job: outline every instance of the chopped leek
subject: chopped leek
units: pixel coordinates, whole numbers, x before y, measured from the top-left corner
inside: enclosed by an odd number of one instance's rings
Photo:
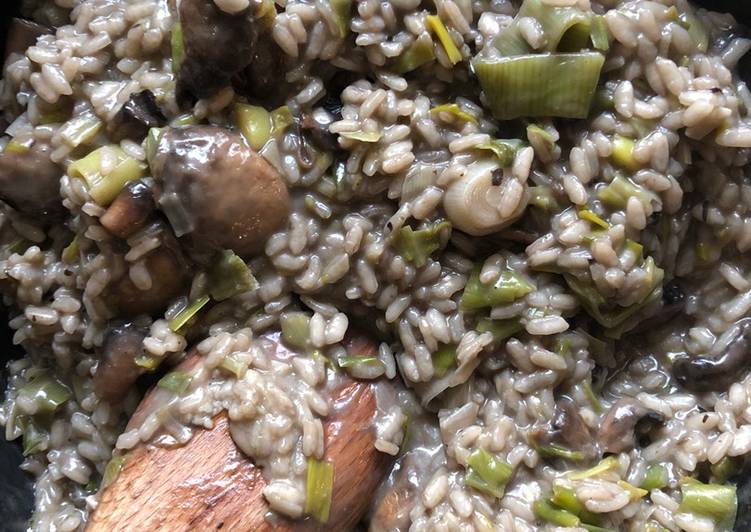
[[[4,153],[15,154],[22,154],[28,152],[30,148],[25,144],[20,142],[15,139],[11,139],[5,146]]]
[[[715,464],[710,465],[711,477],[711,481],[714,483],[725,483],[729,477],[735,473],[738,469],[738,465],[737,461],[734,457],[726,456]]]
[[[698,51],[702,53],[706,53],[709,45],[709,35],[703,23],[689,5],[685,7],[688,10],[680,15],[679,20],[685,25],[690,38]]]
[[[596,15],[592,17],[591,24],[590,35],[593,46],[596,49],[603,52],[607,52],[610,47],[608,28],[604,17],[600,15]]]
[[[72,397],[72,393],[69,387],[64,384],[50,374],[45,372],[38,375],[22,387],[19,391],[18,395],[23,397],[27,402],[32,400],[36,407],[36,413],[50,413],[55,412],[58,408]]]
[[[599,463],[591,468],[581,471],[573,471],[567,474],[567,477],[572,480],[581,480],[593,477],[612,470],[616,468],[619,464],[618,459],[614,456],[609,456],[600,461]]]
[[[545,42],[541,50],[546,52],[563,51],[577,52],[586,47],[590,34],[591,16],[576,7],[553,7],[545,4],[540,0],[524,0],[516,18],[513,23],[500,32],[493,44],[500,51],[502,56],[512,56],[530,53],[534,51],[521,34],[518,25],[518,21],[525,17],[535,18],[542,28],[545,36]]]
[[[445,375],[448,371],[456,363],[456,346],[452,345],[441,345],[432,355],[432,359],[435,375],[439,378]]]
[[[374,356],[342,356],[337,359],[337,363],[340,368],[355,368],[359,366],[384,367],[381,360]]]
[[[347,139],[359,141],[361,142],[372,143],[378,142],[382,137],[382,132],[375,132],[355,131],[353,132],[343,132],[339,135]]]
[[[481,318],[475,328],[475,330],[480,333],[487,332],[491,333],[495,342],[500,342],[512,336],[524,328],[518,319],[513,319],[495,320],[488,318]]]
[[[147,162],[151,165],[156,155],[158,146],[163,130],[162,128],[150,128],[142,144],[145,152]]]
[[[286,131],[287,128],[294,122],[294,118],[289,110],[288,106],[284,105],[271,111],[270,115],[272,124],[271,131],[271,136],[276,136]]]
[[[239,103],[234,105],[234,122],[237,127],[253,149],[260,150],[271,137],[271,132],[272,126],[270,113],[262,107]]]
[[[511,166],[516,156],[517,151],[523,146],[523,142],[518,139],[492,139],[490,141],[478,144],[475,148],[477,149],[491,151],[498,159],[502,167],[506,168]]]
[[[439,17],[435,15],[428,15],[426,18],[427,25],[437,37],[447,56],[450,62],[454,65],[462,61],[462,57],[461,53],[453,41],[446,27]]]
[[[551,443],[546,445],[537,446],[536,449],[542,456],[562,458],[563,459],[573,461],[581,461],[585,458],[583,453],[579,451],[575,451],[554,443]]]
[[[339,38],[345,38],[349,32],[349,27],[351,16],[352,4],[352,0],[330,0],[330,4],[336,19],[336,25],[339,31]]]
[[[599,399],[595,395],[589,382],[584,382],[582,385],[583,392],[592,406],[593,410],[597,413],[602,413],[603,409],[602,405]]]
[[[634,172],[641,168],[641,164],[634,158],[633,154],[635,143],[632,139],[616,134],[614,137],[612,151],[610,158],[611,162],[617,166],[627,171]]]
[[[610,111],[614,109],[614,95],[613,91],[607,88],[597,89],[594,95],[590,107],[590,115],[597,115],[605,111]]]
[[[258,286],[258,282],[252,274],[246,263],[231,250],[223,250],[208,273],[208,287],[211,297],[218,301],[222,301],[241,293],[254,289]]]
[[[646,471],[645,477],[640,486],[644,490],[650,491],[654,489],[661,489],[668,485],[668,471],[663,465],[657,464],[651,464]]]
[[[513,472],[513,467],[480,448],[471,453],[467,459],[467,473],[465,479],[466,484],[482,492],[497,498],[502,498],[505,488]]]
[[[22,444],[22,448],[23,456],[28,456],[46,449],[47,435],[46,431],[40,427],[32,417],[24,416],[20,423],[23,431]]]
[[[529,204],[546,211],[557,211],[560,207],[550,187],[541,185],[530,187],[528,189],[530,195]]]
[[[90,378],[85,377],[74,374],[71,378],[74,396],[77,402],[81,403],[85,398],[90,396],[93,392],[93,384]]]
[[[629,499],[633,502],[643,497],[648,494],[648,490],[642,488],[638,488],[627,482],[620,479],[616,484],[629,494]]]
[[[220,368],[234,375],[238,378],[242,378],[245,374],[248,368],[248,364],[242,361],[234,354],[226,355],[219,365]]]
[[[330,462],[317,460],[314,458],[308,458],[307,463],[305,507],[304,512],[323,524],[328,523],[332,498],[334,470],[334,464]]]
[[[282,339],[289,345],[299,349],[303,349],[308,345],[309,337],[309,327],[310,319],[309,315],[303,312],[287,312],[281,316],[280,321]]]
[[[578,527],[580,524],[580,519],[574,514],[564,509],[556,507],[546,500],[540,500],[534,501],[533,506],[534,513],[537,518],[555,525],[566,527]]]
[[[622,307],[616,304],[610,305],[600,293],[592,281],[584,278],[578,278],[571,274],[565,274],[564,278],[569,286],[589,315],[596,320],[599,324],[608,329],[614,329],[621,325],[643,307],[661,294],[661,285],[664,274],[663,270],[656,266],[652,257],[648,257],[641,266],[646,272],[650,290],[642,300],[626,307]]]
[[[532,292],[534,287],[517,273],[509,270],[503,271],[492,285],[484,285],[480,280],[480,269],[476,268],[471,275],[464,289],[461,299],[460,305],[463,310],[475,310],[510,303]]]
[[[69,166],[67,172],[70,177],[82,179],[86,182],[92,199],[101,206],[107,206],[112,202],[126,183],[139,179],[145,175],[145,165],[128,155],[118,146],[107,146],[95,150],[85,157],[74,162]],[[105,155],[104,150],[108,150],[107,155],[115,160],[115,164],[106,176],[101,173],[102,160]]]
[[[179,312],[169,323],[170,329],[174,332],[179,332],[210,300],[210,296],[204,296],[189,304],[186,308]]]
[[[179,22],[173,25],[170,39],[172,63],[172,69],[173,73],[177,73],[184,58],[185,53],[184,50],[184,43],[182,27]]]
[[[550,117],[584,118],[588,115],[592,98],[598,82],[601,69],[604,63],[604,57],[596,51],[564,54],[541,54],[527,55],[488,60],[480,59],[473,63],[474,69],[489,105],[495,117],[501,120],[508,120],[523,117],[545,116]]]
[[[649,207],[652,203],[659,200],[658,196],[654,193],[635,183],[629,179],[621,175],[617,175],[607,186],[603,187],[598,190],[597,197],[606,205],[615,209],[625,209],[628,199],[633,196],[637,198],[645,207]]]
[[[78,235],[76,235],[70,243],[62,250],[61,257],[66,264],[70,264],[78,261],[79,255],[79,244]]]
[[[552,490],[552,495],[550,502],[559,507],[572,513],[581,519],[584,523],[596,525],[600,521],[599,516],[588,511],[572,489],[559,485],[555,485]]]
[[[145,370],[149,371],[153,371],[158,368],[161,362],[161,359],[144,354],[137,357],[134,362],[137,366]]]
[[[418,39],[393,62],[392,69],[396,74],[404,74],[412,71],[434,60],[435,58],[432,44],[430,40]]]
[[[446,104],[439,105],[430,109],[430,113],[442,113],[444,112],[449,114],[455,118],[463,122],[470,122],[476,124],[478,123],[477,119],[473,116],[461,110],[458,104],[454,103],[448,103]]]
[[[597,215],[593,212],[589,210],[583,209],[578,212],[579,218],[588,221],[593,224],[603,229],[607,229],[610,227],[609,223],[604,220]]]
[[[526,129],[527,138],[531,143],[533,138],[534,139],[542,143],[547,150],[551,152],[555,149],[555,138],[545,129],[535,124],[529,124]]]
[[[158,381],[157,386],[178,395],[183,394],[189,387],[191,380],[191,376],[186,373],[179,371],[173,371],[165,375]]]
[[[75,148],[92,140],[102,128],[103,124],[97,117],[92,114],[83,114],[70,120],[60,128],[60,133],[61,137],[70,147]]]
[[[195,115],[191,113],[185,113],[176,117],[170,122],[170,126],[175,127],[181,127],[193,125],[197,125],[199,122]]]
[[[114,482],[119,474],[125,462],[125,455],[119,455],[117,456],[113,456],[107,463],[103,474],[101,488],[104,488]]]
[[[737,506],[736,487],[731,485],[705,484],[697,481],[681,484],[682,500],[679,507],[679,511],[705,516],[712,519],[720,530],[728,530],[732,529],[736,516]]]
[[[438,222],[434,222],[427,227],[419,230],[414,230],[409,226],[402,227],[396,236],[394,244],[397,253],[407,261],[412,263],[419,268],[425,265],[430,255],[441,247],[441,236],[445,234],[448,239],[450,235],[452,224],[446,220]]]

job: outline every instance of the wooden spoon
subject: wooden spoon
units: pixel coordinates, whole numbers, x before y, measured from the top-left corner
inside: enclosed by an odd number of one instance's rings
[[[370,505],[372,495],[393,462],[392,457],[375,450],[373,421],[376,409],[375,384],[344,379],[343,384],[331,393],[332,413],[324,420],[325,459],[334,464],[332,503],[329,521],[323,526],[309,518],[297,521],[276,515],[271,516],[262,492],[266,484],[261,472],[235,445],[229,434],[229,421],[224,412],[216,416],[212,430],[197,429],[188,443],[178,447],[162,447],[151,444],[141,444],[129,451],[118,477],[102,491],[98,505],[90,517],[86,530],[92,532],[168,530],[174,532],[191,530],[268,531],[351,530]],[[155,394],[153,389],[140,404],[128,427],[138,426]],[[200,357],[195,352],[180,366],[184,371],[194,365]],[[363,355],[363,340],[357,339],[349,343],[357,346],[357,355]]]

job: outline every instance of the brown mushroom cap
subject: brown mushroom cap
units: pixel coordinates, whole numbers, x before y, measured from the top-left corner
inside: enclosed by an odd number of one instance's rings
[[[195,126],[166,130],[160,140],[152,169],[157,182],[157,201],[169,219],[177,236],[189,235],[196,249],[205,250],[231,249],[240,256],[247,258],[261,250],[267,238],[286,221],[289,211],[289,195],[282,177],[265,159],[250,148],[241,135],[218,127],[208,126]]]
[[[43,219],[48,216],[59,215],[65,211],[60,194],[60,179],[64,172],[49,158],[51,148],[46,144],[38,142],[25,151],[6,150],[0,153],[0,199],[8,203],[20,212]]]

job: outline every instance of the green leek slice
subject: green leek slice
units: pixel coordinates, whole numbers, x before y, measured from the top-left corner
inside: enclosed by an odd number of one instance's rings
[[[50,374],[45,372],[38,375],[31,380],[19,390],[18,395],[23,396],[26,401],[33,401],[36,406],[36,413],[53,413],[73,396],[70,388],[55,377]]]
[[[237,103],[234,107],[233,112],[235,124],[252,148],[259,151],[271,137],[272,124],[270,113],[263,107]]]
[[[549,523],[563,527],[578,527],[581,522],[579,517],[567,510],[555,506],[546,500],[538,500],[533,502],[533,510],[536,517]]]
[[[437,15],[428,15],[426,18],[427,25],[437,37],[447,56],[450,62],[454,65],[462,61],[462,57],[461,53],[453,41],[445,25]]]
[[[430,113],[440,113],[445,112],[449,114],[463,122],[470,122],[476,124],[478,123],[477,119],[473,116],[461,110],[458,104],[454,103],[449,103],[445,104],[439,105],[430,109]]]
[[[598,199],[609,207],[616,209],[625,209],[628,199],[633,196],[639,200],[645,208],[651,208],[651,203],[659,201],[659,197],[653,192],[635,183],[622,175],[616,175],[612,181],[606,186],[599,189],[597,195]]]
[[[71,264],[77,262],[79,257],[79,240],[77,234],[68,245],[62,250],[61,257],[63,261],[67,264]]]
[[[258,283],[245,262],[231,250],[223,250],[208,273],[208,286],[211,297],[217,301],[222,301],[239,294],[256,288]]]
[[[495,320],[488,318],[481,318],[475,327],[475,330],[480,333],[487,332],[491,333],[495,342],[499,342],[505,340],[525,328],[523,326],[518,319],[511,319]]]
[[[432,44],[430,40],[418,39],[393,62],[391,69],[398,74],[404,74],[412,71],[434,60],[435,58]]]
[[[339,37],[342,38],[346,37],[349,32],[349,26],[351,18],[352,0],[330,0],[331,7],[334,12],[336,20],[336,25],[339,31]]]
[[[310,319],[309,315],[303,312],[288,312],[281,315],[280,322],[282,338],[289,346],[301,349],[307,347],[309,339],[309,327]]]
[[[493,153],[499,161],[502,167],[507,168],[511,166],[515,158],[517,151],[523,147],[524,143],[518,139],[494,139],[477,145],[476,149],[489,151]]]
[[[242,378],[245,374],[248,368],[248,364],[242,361],[234,354],[226,355],[219,365],[220,368],[232,374],[237,378]]]
[[[125,462],[125,455],[118,455],[111,458],[106,465],[102,478],[101,488],[104,488],[111,484],[118,476]]]
[[[470,311],[510,303],[532,292],[534,287],[518,274],[509,270],[503,271],[492,285],[485,285],[480,282],[480,268],[475,268],[464,289],[460,303],[461,309]]]
[[[184,43],[182,27],[180,22],[173,24],[170,40],[172,63],[172,70],[175,74],[178,72],[185,55],[184,48]]]
[[[312,517],[320,523],[325,524],[328,522],[332,498],[334,470],[334,464],[330,462],[317,460],[313,458],[308,458],[307,463],[306,488],[306,495],[304,512]]]
[[[592,98],[598,82],[601,69],[604,63],[604,56],[596,51],[564,54],[545,54],[527,55],[494,59],[478,59],[474,61],[473,66],[488,103],[495,117],[501,120],[508,120],[523,117],[535,117],[542,116],[551,117],[584,118],[588,115]]]
[[[435,222],[426,227],[418,230],[414,230],[409,226],[402,227],[396,235],[394,243],[397,253],[407,261],[412,263],[419,268],[424,266],[431,254],[441,247],[441,237],[444,233],[449,237],[452,226],[451,222],[445,221]]]
[[[505,490],[505,487],[513,472],[513,467],[480,448],[471,453],[467,460],[467,473],[465,479],[466,484],[482,492],[497,498],[501,498]]]
[[[108,206],[115,198],[126,183],[139,179],[145,175],[146,168],[144,164],[129,156],[118,146],[112,146],[98,148],[85,157],[74,162],[69,166],[67,172],[70,177],[83,179],[88,187],[89,193],[96,203],[102,206]],[[101,173],[101,166],[103,150],[110,150],[110,156],[114,156],[116,161],[114,168],[104,177]]]
[[[445,375],[451,367],[455,366],[456,358],[456,346],[452,345],[441,345],[432,355],[432,360],[435,376],[439,378]]]
[[[581,471],[573,471],[567,474],[567,477],[572,480],[581,480],[593,477],[612,470],[616,468],[619,464],[618,459],[614,456],[609,456],[600,461],[599,463],[591,468]]]
[[[718,530],[725,531],[731,530],[735,521],[737,506],[736,487],[731,485],[705,484],[697,481],[681,484],[682,500],[679,507],[679,511],[708,517],[714,521]]]
[[[179,332],[210,300],[210,296],[203,296],[193,302],[175,316],[169,323],[170,329],[174,332]]]
[[[181,371],[173,371],[165,375],[158,381],[157,385],[158,387],[169,391],[177,395],[183,394],[189,387],[191,380],[190,375]]]
[[[591,23],[590,34],[593,47],[597,50],[604,52],[608,51],[610,47],[609,36],[609,32],[604,17],[600,15],[596,15],[592,18]]]

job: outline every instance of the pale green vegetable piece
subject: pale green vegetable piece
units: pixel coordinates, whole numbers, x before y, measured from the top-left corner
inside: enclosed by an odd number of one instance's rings
[[[635,183],[622,175],[616,175],[608,185],[599,189],[597,193],[597,198],[609,207],[616,209],[625,209],[629,198],[636,197],[646,209],[654,202],[658,202],[659,198],[655,193]]]
[[[475,310],[510,303],[530,293],[535,288],[518,274],[509,270],[501,272],[498,278],[493,284],[487,285],[480,282],[480,269],[476,267],[466,285],[461,300],[460,305],[463,310]]]
[[[19,390],[18,395],[23,398],[27,402],[33,402],[36,407],[36,413],[50,413],[54,412],[62,405],[72,397],[71,389],[49,373],[45,372],[38,375],[32,379]]]
[[[444,233],[449,237],[452,225],[449,221],[441,221],[430,224],[428,227],[414,231],[410,226],[403,226],[396,235],[394,245],[397,253],[407,261],[412,263],[419,267],[424,266],[432,253],[441,247],[441,237]]]
[[[567,510],[555,506],[548,501],[542,499],[533,502],[533,510],[537,518],[547,522],[553,524],[563,527],[578,527],[580,524],[580,519],[574,514]]]
[[[641,168],[641,164],[634,158],[633,154],[635,146],[634,140],[616,134],[614,137],[610,159],[612,163],[627,171],[634,172]]]
[[[179,332],[210,300],[210,296],[203,296],[193,302],[175,316],[169,323],[170,329],[174,332]]]
[[[450,62],[454,65],[462,61],[462,56],[451,37],[447,29],[439,17],[435,15],[430,15],[426,17],[426,24],[438,38]]]
[[[177,395],[183,394],[189,387],[191,380],[190,375],[181,371],[173,371],[165,375],[158,381],[157,385],[158,387],[169,391]]]
[[[334,464],[327,461],[321,461],[314,458],[308,458],[307,463],[306,488],[306,492],[304,512],[312,517],[320,523],[326,524],[329,518],[332,499],[334,468]]]
[[[336,24],[339,31],[339,37],[342,38],[346,37],[349,32],[349,26],[351,18],[352,0],[330,0],[330,4],[336,18]]]
[[[404,74],[412,71],[434,60],[435,58],[432,43],[428,40],[418,39],[393,62],[391,69],[398,74]]]
[[[593,47],[598,50],[606,53],[610,48],[609,33],[605,19],[602,15],[596,15],[592,17],[590,30]]]
[[[467,473],[465,479],[466,484],[480,491],[497,498],[502,498],[506,485],[513,473],[513,469],[510,465],[481,448],[474,451],[467,459]]]
[[[178,72],[185,55],[184,48],[184,43],[182,27],[181,23],[178,22],[173,25],[170,40],[172,63],[172,70],[174,74]]]
[[[235,125],[237,127],[253,149],[260,150],[271,137],[272,123],[270,113],[263,107],[240,103],[235,104],[233,112]]]
[[[340,133],[340,136],[347,139],[354,140],[367,143],[375,143],[379,141],[382,137],[382,132],[373,132],[355,131],[353,132],[344,132]]]
[[[72,163],[68,168],[67,172],[70,177],[83,179],[88,187],[89,193],[96,203],[102,206],[108,206],[115,198],[126,183],[139,179],[145,175],[146,168],[144,164],[129,156],[118,146],[113,145],[100,148],[92,152],[87,156]],[[108,175],[102,175],[102,162],[104,157],[109,157],[115,162]]]
[[[440,378],[445,375],[450,368],[455,365],[456,359],[456,346],[452,345],[441,345],[432,355],[432,361],[436,377]]]
[[[209,292],[212,298],[217,301],[222,301],[229,298],[257,287],[258,283],[245,262],[231,250],[225,250],[220,253],[212,267],[208,273],[208,286]]]
[[[518,150],[521,149],[524,144],[520,139],[492,139],[490,141],[478,144],[475,148],[480,150],[484,150],[492,152],[504,168],[508,168],[512,165]]]
[[[535,117],[540,116],[551,117],[584,118],[588,115],[592,98],[598,82],[601,69],[604,63],[604,56],[596,52],[582,52],[563,54],[541,54],[506,57],[498,59],[478,59],[474,61],[473,66],[488,103],[495,117],[501,120],[508,120],[523,117]]]
[[[716,524],[716,530],[723,531],[730,531],[734,525],[737,509],[736,487],[731,485],[705,484],[697,481],[686,482],[681,485],[682,499],[678,511],[691,513],[711,518]]]
[[[288,312],[283,314],[280,319],[282,338],[286,343],[293,347],[301,349],[307,347],[309,340],[309,330],[310,316],[303,312]]]
[[[445,104],[439,105],[430,109],[430,113],[441,113],[445,112],[463,122],[470,122],[476,124],[478,123],[477,119],[473,116],[466,112],[462,111],[458,104],[454,103],[449,103]]]

